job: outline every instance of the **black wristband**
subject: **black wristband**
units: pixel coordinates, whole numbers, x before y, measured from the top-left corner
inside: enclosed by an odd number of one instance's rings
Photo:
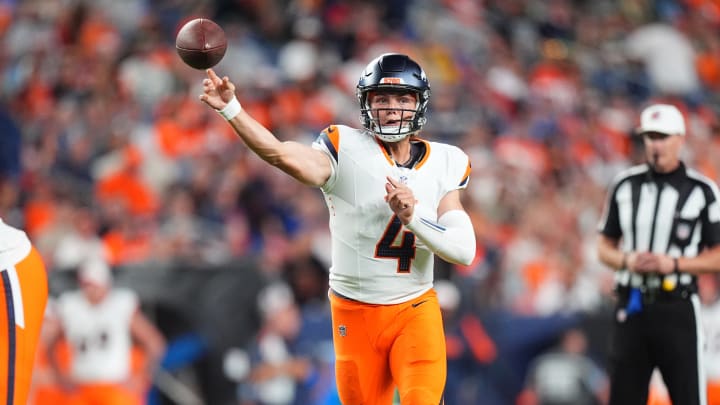
[[[673,264],[674,264],[673,268],[673,272],[678,273],[679,271],[679,261],[677,257],[673,258]]]
[[[626,251],[623,255],[621,265],[619,270],[626,270],[627,268],[627,262],[628,254]]]

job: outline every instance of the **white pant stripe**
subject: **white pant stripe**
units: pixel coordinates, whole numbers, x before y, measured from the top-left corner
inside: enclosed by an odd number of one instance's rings
[[[24,310],[22,297],[22,293],[20,284],[15,266],[11,266],[4,271],[7,271],[13,298],[14,313],[15,317],[15,321],[16,325],[24,329],[25,324],[24,321]]]

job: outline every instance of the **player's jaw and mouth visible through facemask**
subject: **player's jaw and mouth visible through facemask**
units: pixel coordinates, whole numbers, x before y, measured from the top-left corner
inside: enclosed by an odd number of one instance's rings
[[[378,108],[372,110],[373,116],[373,122],[376,132],[387,134],[404,134],[410,132],[412,126],[412,122],[415,114],[415,110],[392,108]]]

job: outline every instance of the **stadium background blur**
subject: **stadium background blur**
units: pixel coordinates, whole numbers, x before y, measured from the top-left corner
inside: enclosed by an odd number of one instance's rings
[[[225,28],[230,46],[217,71],[235,79],[243,106],[282,139],[309,143],[329,122],[356,125],[360,116],[353,90],[359,74],[369,59],[388,51],[408,53],[426,69],[433,91],[425,137],[460,145],[471,157],[474,173],[463,203],[474,221],[479,242],[477,262],[464,269],[437,262],[437,279],[450,281],[448,304],[449,382],[457,403],[511,404],[522,389],[528,364],[571,328],[580,327],[589,337],[588,355],[603,366],[613,275],[595,259],[595,228],[608,184],[618,170],[640,160],[640,145],[632,136],[639,110],[651,100],[675,103],[687,114],[689,131],[686,161],[717,181],[720,175],[720,34],[720,2],[712,0],[486,0],[280,1],[230,0],[208,1],[172,0],[1,0],[0,5],[0,133],[0,214],[5,221],[28,230],[50,268],[52,295],[73,287],[74,269],[89,251],[107,255],[118,283],[137,290],[145,308],[169,340],[166,372],[208,404],[253,403],[244,384],[235,382],[230,352],[252,352],[271,302],[255,298],[265,284],[281,281],[291,286],[303,323],[293,345],[316,361],[329,363],[325,307],[328,258],[327,214],[321,194],[264,165],[236,140],[225,122],[198,104],[203,73],[184,66],[174,51],[174,33],[189,18],[208,16]],[[173,403],[168,394],[156,394],[149,402]]]

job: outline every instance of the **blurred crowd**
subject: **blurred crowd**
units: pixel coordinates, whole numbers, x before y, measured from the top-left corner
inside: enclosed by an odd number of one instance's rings
[[[509,404],[524,386],[529,362],[572,329],[581,328],[589,342],[587,354],[602,365],[604,353],[602,323],[612,296],[612,273],[595,258],[596,227],[607,187],[617,171],[643,159],[640,142],[632,136],[639,110],[652,100],[677,104],[687,116],[689,131],[684,161],[717,181],[720,175],[720,2],[713,0],[388,0],[378,1],[324,0],[1,0],[0,11],[0,217],[28,231],[53,274],[72,273],[88,256],[103,257],[120,277],[123,271],[164,274],[190,267],[204,274],[242,262],[237,271],[255,272],[263,285],[290,287],[258,296],[258,314],[247,341],[224,345],[221,359],[236,404],[285,404],[302,395],[318,403],[332,403],[332,373],[326,345],[331,337],[324,305],[329,254],[326,206],[319,191],[300,185],[247,152],[224,121],[198,102],[204,72],[186,67],[174,52],[174,37],[180,26],[193,17],[210,17],[220,24],[228,36],[228,51],[215,70],[234,79],[242,106],[281,139],[310,143],[327,124],[359,125],[359,110],[354,90],[365,63],[383,52],[403,52],[420,62],[429,76],[432,93],[424,137],[459,145],[470,155],[474,171],[463,202],[474,222],[479,243],[476,263],[460,268],[437,262],[437,276],[444,284],[453,403]],[[290,308],[293,321],[273,322],[275,312]],[[257,368],[264,355],[281,369]],[[172,325],[162,327],[173,347]],[[65,287],[50,284],[56,295]]]

